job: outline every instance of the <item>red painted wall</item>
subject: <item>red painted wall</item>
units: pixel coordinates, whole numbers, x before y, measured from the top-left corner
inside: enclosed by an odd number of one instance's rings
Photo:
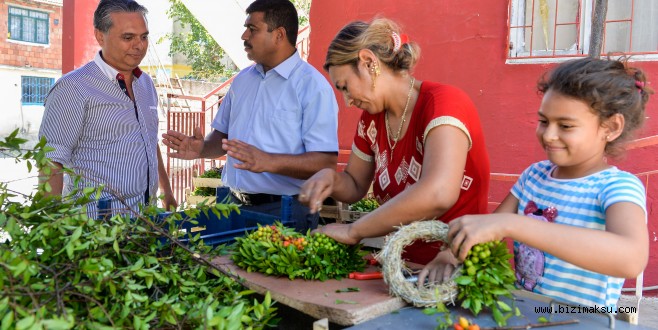
[[[541,98],[536,92],[536,80],[555,65],[537,64],[505,64],[506,56],[508,13],[508,1],[459,0],[425,1],[415,0],[411,1],[389,0],[370,1],[358,0],[313,0],[310,16],[312,25],[309,62],[318,68],[322,67],[328,44],[341,27],[353,20],[370,20],[376,16],[388,17],[398,22],[413,41],[418,42],[422,50],[421,58],[413,74],[419,79],[435,81],[452,84],[463,89],[471,96],[479,110],[491,159],[492,172],[518,174],[530,164],[546,157],[539,146],[534,135],[537,118],[536,114]],[[651,254],[649,265],[645,272],[645,286],[658,284],[658,173],[649,177],[648,194],[649,230]],[[625,161],[618,164],[622,169],[635,173],[658,170],[658,145],[629,152]],[[340,105],[339,136],[341,149],[350,149],[360,110],[345,107],[341,95],[336,95]],[[650,117],[640,137],[658,135],[658,94],[649,104],[646,115]],[[507,193],[512,183],[492,182],[490,201],[500,202]],[[650,80],[658,81],[658,62],[638,62],[634,63],[648,72]],[[627,286],[633,285],[634,281],[627,281]]]
[[[100,48],[97,43],[94,36],[93,17],[94,12],[100,0],[63,0],[63,18],[64,24],[63,28],[62,53],[62,74],[72,71],[82,66],[93,59],[96,53]]]

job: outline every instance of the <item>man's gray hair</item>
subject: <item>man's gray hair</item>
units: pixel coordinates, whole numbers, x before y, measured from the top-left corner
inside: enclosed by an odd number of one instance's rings
[[[127,12],[125,13],[137,12],[141,13],[146,19],[147,10],[145,7],[133,0],[101,0],[98,5],[94,13],[94,28],[106,34],[113,25],[110,14],[118,12]]]

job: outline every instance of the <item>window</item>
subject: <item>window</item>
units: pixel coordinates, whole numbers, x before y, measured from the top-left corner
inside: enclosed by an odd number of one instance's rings
[[[45,44],[49,44],[49,14],[47,13],[16,7],[9,7],[8,29],[9,35],[9,39],[34,43]]]
[[[511,0],[510,8],[509,58],[546,58],[582,56],[588,55],[594,0]],[[608,0],[608,9],[605,23],[602,53],[658,54],[658,0]]]
[[[22,76],[21,79],[22,92],[22,96],[21,100],[23,105],[42,105],[49,90],[54,83],[54,78],[26,76]]]

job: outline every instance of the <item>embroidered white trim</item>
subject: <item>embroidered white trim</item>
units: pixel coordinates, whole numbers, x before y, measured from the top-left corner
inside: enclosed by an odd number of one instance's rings
[[[450,125],[460,129],[465,133],[469,141],[469,145],[468,150],[470,150],[472,146],[472,140],[469,132],[465,125],[458,119],[454,117],[450,116],[442,116],[432,120],[427,126],[424,132],[423,139],[423,145],[430,130],[436,127],[443,125]]]
[[[373,157],[366,154],[359,150],[355,144],[353,144],[352,147],[352,153],[358,157],[359,158],[367,162],[373,162]]]

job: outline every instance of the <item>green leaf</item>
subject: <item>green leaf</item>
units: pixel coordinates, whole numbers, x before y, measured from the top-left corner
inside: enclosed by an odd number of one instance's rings
[[[537,321],[540,323],[548,323],[549,321],[546,317],[542,316],[541,316],[537,318]]]
[[[501,312],[498,308],[494,307],[492,310],[492,315],[498,326],[504,326],[506,322],[505,323],[505,319]]]
[[[24,330],[30,327],[34,324],[35,320],[35,317],[31,315],[19,320],[16,324],[16,330]]]
[[[140,317],[136,315],[133,318],[133,328],[136,330],[140,330],[142,326],[142,321]]]
[[[9,311],[3,318],[0,326],[0,330],[6,330],[10,329],[11,325],[13,324],[14,318],[14,313],[13,311]]]
[[[43,326],[47,329],[50,330],[59,330],[70,329],[74,326],[68,322],[64,320],[53,319],[51,320],[46,320],[42,321]]]
[[[502,311],[507,312],[511,312],[512,310],[512,309],[509,305],[502,301],[496,301],[497,305],[499,306]]]
[[[117,240],[114,240],[113,245],[113,249],[117,255],[118,256],[120,255],[120,251],[119,247],[118,242]]]
[[[455,283],[456,283],[459,285],[463,286],[471,284],[473,281],[473,279],[471,277],[467,276],[460,276],[455,279]]]

